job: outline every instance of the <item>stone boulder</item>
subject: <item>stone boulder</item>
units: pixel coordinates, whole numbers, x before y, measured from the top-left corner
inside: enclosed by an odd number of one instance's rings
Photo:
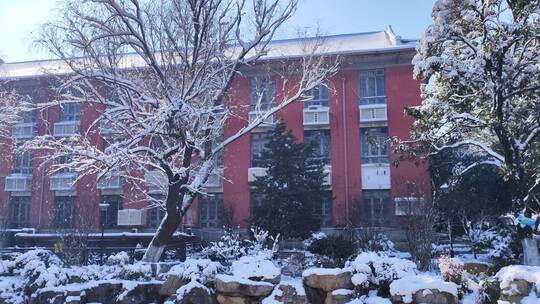
[[[412,304],[458,304],[458,298],[453,294],[435,289],[423,289],[416,291],[413,295],[413,299]],[[391,299],[392,303],[395,304],[411,303],[412,302],[405,301],[403,296],[398,295],[394,295]]]
[[[281,291],[275,296],[275,300],[285,304],[309,304],[306,294],[304,289],[298,290],[298,288],[290,284],[282,283],[277,288]]]
[[[127,304],[150,303],[161,303],[165,297],[159,294],[162,284],[161,283],[153,282],[133,282],[135,283],[125,285],[121,293],[117,298],[116,304]]]
[[[303,282],[308,301],[313,304],[334,303],[334,297],[331,293],[336,290],[351,290],[354,286],[351,280],[351,273],[350,271],[337,268],[330,269],[324,268],[311,268],[313,269],[308,269],[303,272]],[[343,295],[337,294],[335,299],[336,303],[340,303]]]
[[[484,263],[474,262],[465,262],[463,266],[463,269],[469,273],[475,275],[484,274],[489,276],[494,274],[493,268],[488,264]]]
[[[210,289],[199,283],[195,281],[192,281],[187,284],[183,285],[180,289],[178,289],[176,294],[168,298],[169,302],[177,304],[218,304],[215,296]]]
[[[326,295],[325,304],[345,304],[350,302],[353,295],[353,290],[347,289],[338,289],[331,292]]]
[[[273,284],[266,282],[259,282],[247,279],[239,279],[229,275],[225,275],[217,275],[215,281],[215,286],[217,293],[227,296],[232,297],[244,297],[261,298],[269,296],[272,292],[274,288]]]
[[[111,282],[91,282],[84,284],[69,284],[61,288],[43,288],[34,293],[30,299],[30,303],[35,304],[57,304],[66,303],[68,299],[72,303],[79,297],[81,303],[92,302],[97,302],[105,304],[115,304],[117,295],[121,292],[123,284],[117,281]]]
[[[350,271],[337,268],[332,269],[320,268],[312,268],[314,269],[309,269],[303,272],[303,279],[304,285],[310,288],[320,289],[326,292],[331,292],[338,289],[351,289],[354,287],[351,280],[351,273]]]
[[[512,281],[509,285],[502,288],[500,292],[500,296],[499,301],[505,301],[509,303],[521,303],[522,299],[530,294],[533,289],[534,285],[532,283],[522,279],[517,279]],[[540,297],[540,293],[535,289],[536,296]]]
[[[178,289],[187,283],[186,281],[177,275],[168,275],[166,280],[163,283],[159,291],[159,294],[165,296],[171,296],[175,294]]]

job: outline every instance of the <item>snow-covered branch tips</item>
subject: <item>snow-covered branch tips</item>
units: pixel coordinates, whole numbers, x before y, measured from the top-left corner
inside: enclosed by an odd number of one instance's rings
[[[298,59],[283,67],[274,51],[271,41],[276,31],[296,10],[296,1],[258,0],[251,2],[226,0],[216,1],[132,1],[97,0],[93,1],[69,1],[65,8],[62,20],[44,25],[40,41],[64,62],[67,72],[58,76],[58,100],[45,106],[58,105],[66,111],[82,109],[82,115],[95,118],[91,126],[81,126],[81,136],[67,137],[39,137],[27,144],[30,149],[51,149],[57,168],[77,171],[79,175],[96,174],[101,178],[112,172],[120,174],[146,194],[142,180],[155,182],[165,195],[163,200],[149,198],[154,203],[165,209],[167,213],[145,256],[145,260],[152,261],[158,259],[168,239],[179,225],[186,211],[214,168],[217,154],[226,146],[255,128],[267,118],[287,105],[307,96],[306,92],[322,82],[336,71],[338,60],[322,57],[324,42],[311,38],[298,53]],[[224,136],[222,129],[227,119],[244,111],[229,97],[234,93],[235,83],[245,73],[262,73],[275,77],[295,79],[294,89],[279,88],[282,97],[267,107],[260,106],[261,111],[235,134]],[[106,141],[104,149],[97,149],[93,143],[98,130]]]

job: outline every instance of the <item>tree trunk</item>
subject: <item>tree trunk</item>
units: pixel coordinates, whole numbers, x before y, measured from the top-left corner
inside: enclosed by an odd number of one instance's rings
[[[536,239],[533,237],[527,237],[522,239],[523,255],[523,261],[524,265],[533,266],[540,266],[540,258],[538,249],[538,245]]]
[[[144,262],[157,263],[160,259],[169,241],[173,235],[180,224],[182,216],[178,214],[174,213],[167,212],[157,231],[155,235],[148,246],[142,259]]]

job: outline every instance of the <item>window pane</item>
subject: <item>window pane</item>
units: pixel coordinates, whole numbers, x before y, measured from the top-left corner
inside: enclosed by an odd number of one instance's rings
[[[262,157],[262,153],[266,150],[266,146],[270,139],[270,133],[251,133],[251,155],[252,159],[251,164],[252,167],[260,167],[264,166],[264,161]]]
[[[207,227],[218,228],[223,225],[222,211],[223,205],[223,194],[214,194],[212,195],[203,195],[199,196],[199,206],[200,204],[199,213],[199,223],[202,228]]]
[[[360,71],[360,105],[375,104],[382,104],[386,103],[386,91],[384,69],[380,69],[376,70]]]
[[[267,78],[254,78],[251,82],[251,111],[261,110],[262,111],[268,110],[272,105],[274,101],[275,95],[275,84],[273,79]]]
[[[312,145],[314,150],[314,154],[313,158],[321,160],[326,164],[330,164],[330,130],[305,130],[304,133],[304,143]]]
[[[30,203],[31,197],[12,197],[10,201],[11,202],[10,223],[10,227],[14,229],[23,228],[28,227],[29,213]]]
[[[56,228],[72,228],[73,226],[74,197],[64,196],[57,196],[55,199],[55,211],[54,222]]]
[[[361,151],[362,163],[388,163],[388,141],[387,128],[361,128]]]

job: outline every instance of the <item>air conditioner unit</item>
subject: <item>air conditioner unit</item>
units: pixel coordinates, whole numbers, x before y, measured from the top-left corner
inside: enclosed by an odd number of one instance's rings
[[[265,176],[267,173],[267,168],[255,167],[251,167],[249,168],[248,169],[248,182],[252,182],[256,180],[256,177],[263,176]]]
[[[100,177],[102,178],[97,181],[97,189],[103,190],[116,189],[120,189],[122,186],[122,182],[121,173],[119,172],[110,172]]]
[[[390,189],[391,187],[390,165],[386,163],[378,163],[374,164],[362,164],[361,167],[362,189],[366,190],[375,189],[373,190],[382,189]]]
[[[118,210],[117,221],[117,225],[120,226],[142,226],[146,224],[146,209],[121,209],[123,210]]]
[[[75,181],[77,177],[77,174],[73,172],[64,172],[66,173],[61,173],[53,175],[50,178],[50,189],[54,191],[70,191],[75,190]]]
[[[58,137],[65,137],[77,135],[79,134],[79,126],[80,122],[78,121],[62,121],[54,124],[53,136]]]
[[[359,107],[360,115],[360,122],[367,122],[386,121],[387,119],[387,108],[386,104],[372,104],[368,105],[362,105]]]
[[[329,123],[329,109],[324,107],[312,106],[316,109],[312,109],[312,107],[309,107],[303,111],[303,119],[304,125],[328,125]]]
[[[22,192],[29,191],[31,190],[32,176],[33,175],[27,174],[21,174],[15,173],[17,174],[11,174],[5,177],[5,191]]]
[[[18,139],[27,139],[32,138],[35,136],[36,132],[36,124],[32,122],[30,123],[22,123],[16,124],[12,126],[12,134],[13,138]]]

